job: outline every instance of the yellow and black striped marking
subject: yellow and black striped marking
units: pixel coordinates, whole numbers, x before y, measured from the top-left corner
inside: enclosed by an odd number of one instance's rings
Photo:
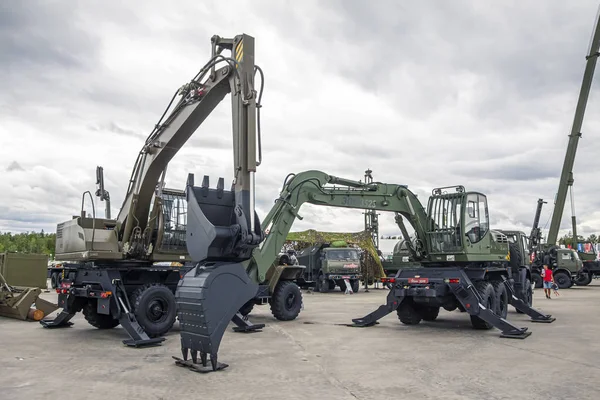
[[[242,40],[236,45],[235,52],[235,58],[238,63],[238,66],[236,67],[239,67],[239,64],[242,62],[243,58],[243,40]]]

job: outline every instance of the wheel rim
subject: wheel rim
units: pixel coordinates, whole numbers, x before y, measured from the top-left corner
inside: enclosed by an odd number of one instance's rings
[[[155,323],[160,322],[165,319],[167,312],[167,306],[166,302],[162,299],[153,299],[148,305],[146,311],[146,315],[151,322]]]
[[[291,311],[295,303],[296,298],[296,294],[294,293],[289,293],[286,297],[284,303],[286,310]]]

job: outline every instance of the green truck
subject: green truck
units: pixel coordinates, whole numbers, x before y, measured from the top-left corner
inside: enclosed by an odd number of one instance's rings
[[[303,249],[296,256],[299,264],[306,267],[303,275],[298,282],[299,286],[305,288],[314,285],[315,292],[328,292],[335,289],[337,285],[344,293],[346,290],[346,281],[350,284],[353,292],[358,292],[360,281],[362,277],[359,249],[351,247],[344,241],[336,241],[329,243],[319,243]]]

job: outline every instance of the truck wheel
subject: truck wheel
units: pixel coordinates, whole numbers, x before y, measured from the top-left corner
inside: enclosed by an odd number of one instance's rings
[[[397,314],[399,319],[403,324],[408,325],[415,325],[420,323],[422,319],[421,315],[417,311],[414,307],[415,306],[406,300],[405,299],[397,310]]]
[[[162,336],[168,332],[172,327],[176,319],[176,302],[175,297],[171,290],[164,285],[157,283],[152,283],[140,287],[133,292],[131,301],[134,314],[139,324],[150,338]]]
[[[557,272],[554,276],[555,281],[560,289],[565,289],[570,288],[573,284],[571,278],[567,273],[563,272]]]
[[[532,272],[532,278],[534,285],[535,288],[542,288],[543,286],[543,280],[540,274],[536,272]]]
[[[485,281],[480,281],[475,284],[475,287],[482,299],[482,302],[485,307],[490,310],[496,310],[496,303],[495,305],[496,296],[494,288],[489,282]],[[488,330],[494,327],[488,323],[484,320],[474,315],[470,315],[471,323],[473,328],[481,330]]]
[[[424,321],[435,321],[437,318],[439,314],[440,307],[430,306],[421,306],[417,309],[419,314]]]
[[[119,321],[110,315],[100,314],[97,311],[97,302],[95,299],[87,302],[83,307],[82,312],[86,320],[90,325],[95,327],[99,329],[110,329],[114,328],[119,325]]]
[[[319,286],[320,292],[325,293],[329,292],[330,288],[329,283],[329,281],[324,274],[321,274],[318,279],[319,279]]]
[[[504,283],[500,281],[491,282],[494,288],[496,305],[495,313],[502,318],[506,319],[508,312],[508,292]]]
[[[270,300],[271,311],[274,317],[279,320],[284,321],[294,320],[300,312],[302,304],[302,295],[298,286],[293,281],[280,281],[276,286],[275,290]]]
[[[328,281],[328,286],[330,291],[334,290],[336,286],[336,285],[335,281],[329,280]]]
[[[352,290],[355,294],[356,293],[359,291],[360,287],[360,283],[358,279],[356,279],[351,281]]]
[[[584,272],[579,274],[578,275],[575,280],[574,283],[579,286],[586,286],[590,284],[592,280],[592,275],[593,274]]]
[[[57,282],[57,273],[55,272],[54,271],[51,275],[50,279],[51,287],[52,289],[56,289],[58,287]]]

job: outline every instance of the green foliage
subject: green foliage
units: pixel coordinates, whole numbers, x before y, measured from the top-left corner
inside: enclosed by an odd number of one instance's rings
[[[4,233],[0,232],[0,253],[5,252],[15,252],[41,254],[45,254],[51,257],[55,251],[56,233],[46,234],[43,230],[40,232],[31,232],[14,234],[9,232]]]
[[[362,273],[367,275],[371,278],[376,278],[385,277],[382,264],[372,240],[371,234],[365,230],[360,232],[352,233],[330,232],[321,232],[311,229],[300,232],[290,232],[287,236],[286,244],[293,247],[296,251],[302,249],[317,243],[331,243],[337,241],[344,241],[350,245],[355,245],[366,252],[363,263]]]
[[[558,243],[559,245],[572,246],[573,242],[573,237],[572,232],[569,232],[569,233],[560,238],[559,237]],[[590,242],[594,244],[598,244],[599,240],[598,236],[595,234],[591,234],[588,238],[584,238],[584,236],[580,235],[578,235],[578,243]]]

